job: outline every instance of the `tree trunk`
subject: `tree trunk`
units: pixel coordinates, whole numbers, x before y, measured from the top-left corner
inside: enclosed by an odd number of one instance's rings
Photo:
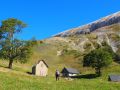
[[[95,68],[96,72],[97,75],[100,76],[101,76],[101,68]]]
[[[13,59],[11,59],[9,60],[9,64],[8,68],[11,69],[12,69]]]
[[[98,75],[101,76],[101,69],[99,67],[98,71]]]

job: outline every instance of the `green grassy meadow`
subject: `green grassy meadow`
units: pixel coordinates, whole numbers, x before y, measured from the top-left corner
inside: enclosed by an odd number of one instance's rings
[[[64,79],[60,79],[60,81],[56,82],[54,78],[55,77],[44,77],[44,78],[32,76],[21,75],[9,72],[9,74],[8,74],[4,72],[3,72],[1,73],[0,74],[0,89],[3,90],[120,90],[120,83],[117,83],[109,82],[100,78],[92,79],[91,80],[87,79],[76,79],[72,81],[69,81]]]
[[[116,63],[114,63],[110,66],[107,68],[103,70],[103,73],[102,77],[90,78],[92,79],[86,78],[77,78],[70,80],[64,78],[60,78],[60,81],[55,81],[54,74],[54,70],[52,73],[51,71],[53,70],[49,70],[49,75],[46,77],[40,77],[32,75],[27,74],[26,72],[31,70],[26,67],[24,67],[24,65],[19,66],[19,64],[15,63],[13,66],[13,70],[10,70],[6,68],[7,63],[5,60],[4,64],[2,64],[3,62],[2,60],[0,63],[1,67],[0,68],[0,90],[120,90],[120,82],[109,82],[108,79],[108,75],[111,74],[120,74],[120,65]],[[94,74],[94,72],[92,69],[88,71],[87,70],[83,72],[82,70],[81,75]],[[48,68],[50,69],[54,68],[52,67],[53,68]]]
[[[56,46],[44,44],[40,44],[42,45],[37,46],[37,48],[34,48],[34,52],[35,51],[33,55],[30,59],[26,64],[21,64],[17,62],[14,62],[12,70],[7,69],[9,68],[5,68],[8,66],[8,61],[4,60],[0,60],[0,90],[120,90],[120,82],[109,82],[108,79],[108,75],[111,74],[120,74],[120,64],[113,62],[114,63],[107,68],[103,69],[103,73],[101,77],[91,78],[75,78],[71,80],[66,79],[61,77],[60,80],[61,81],[56,81],[54,75],[56,69],[60,70],[60,71],[65,67],[70,67],[77,68],[81,73],[81,75],[95,74],[94,69],[82,67],[82,55],[79,59],[74,57],[73,54],[74,52],[76,55],[76,52],[72,51],[61,57],[57,56],[56,55],[57,50],[58,48],[56,44]],[[40,77],[28,74],[27,72],[31,72],[32,65],[34,65],[39,59],[45,59],[45,60],[49,66],[49,70],[48,75],[47,77]],[[61,46],[59,47],[60,49],[61,47]]]

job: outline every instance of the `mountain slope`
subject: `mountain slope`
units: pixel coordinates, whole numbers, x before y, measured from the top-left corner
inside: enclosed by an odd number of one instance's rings
[[[114,52],[120,55],[120,12],[118,12],[98,20],[89,24],[85,25],[84,26],[72,29],[69,30],[56,35],[50,38],[43,40],[43,43],[38,46],[35,51],[35,52],[37,56],[34,57],[37,57],[39,60],[39,58],[46,59],[49,65],[54,66],[52,67],[57,68],[58,66],[61,68],[65,66],[79,68],[79,69],[84,71],[84,69],[82,66],[82,61],[85,54],[91,52],[89,51],[93,50],[99,46],[103,47],[105,41],[111,48],[112,48]]]
[[[77,35],[86,33],[95,31],[97,29],[107,26],[112,25],[118,23],[120,23],[120,12],[116,12],[118,13],[115,13],[111,15],[105,17],[93,22],[86,25],[81,26],[76,28],[71,29],[64,32],[60,33],[54,36],[59,36],[64,37],[73,35]]]
[[[100,46],[102,47],[105,41],[111,48],[112,48],[114,52],[120,55],[120,25],[119,21],[120,21],[118,17],[120,17],[119,13],[120,12],[116,13],[111,16],[111,15],[104,18],[96,21],[94,22],[85,26],[70,30],[69,32],[68,30],[68,34],[67,36],[63,33],[57,35],[53,37],[40,41],[38,46],[34,48],[34,54],[28,64],[30,67],[40,59],[44,59],[50,67],[51,72],[55,71],[55,69],[61,69],[64,67],[72,67],[77,68],[82,71],[83,71],[87,68],[83,68],[82,63],[83,57],[92,50],[93,50]],[[96,25],[92,23],[96,23],[97,23],[98,26],[100,25],[98,23],[103,22],[110,22],[111,18],[113,18],[114,16],[114,20],[111,22],[114,24],[106,24],[101,27],[101,24],[100,27],[96,29],[91,32],[82,33],[76,34],[77,30],[78,32],[80,28],[82,32],[86,30],[85,27],[87,28],[93,25]],[[83,28],[85,29],[82,29]]]

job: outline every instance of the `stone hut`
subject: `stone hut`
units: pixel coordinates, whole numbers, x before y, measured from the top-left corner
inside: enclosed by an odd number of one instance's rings
[[[108,80],[114,82],[120,82],[120,75],[109,75],[109,76]]]
[[[32,74],[39,76],[47,76],[48,74],[48,66],[44,60],[39,60],[41,61],[37,61],[39,62],[33,66],[32,69]]]
[[[65,66],[61,72],[63,77],[68,77],[75,76],[81,73],[77,70],[73,68],[66,68]]]

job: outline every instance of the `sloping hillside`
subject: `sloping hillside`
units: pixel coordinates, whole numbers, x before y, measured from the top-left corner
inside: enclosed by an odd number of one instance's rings
[[[83,56],[87,53],[96,48],[99,46],[101,46],[102,47],[104,42],[105,42],[112,48],[114,52],[120,55],[119,50],[120,52],[120,12],[116,12],[118,13],[115,13],[106,17],[91,23],[68,31],[66,31],[55,36],[41,41],[40,42],[38,46],[34,48],[34,54],[32,57],[32,58],[29,63],[31,65],[36,62],[40,59],[45,59],[47,63],[51,66],[51,68],[55,70],[55,69],[59,68],[61,69],[66,66],[69,67],[74,67],[84,71],[85,68],[82,67]],[[78,33],[79,32],[81,33]]]

